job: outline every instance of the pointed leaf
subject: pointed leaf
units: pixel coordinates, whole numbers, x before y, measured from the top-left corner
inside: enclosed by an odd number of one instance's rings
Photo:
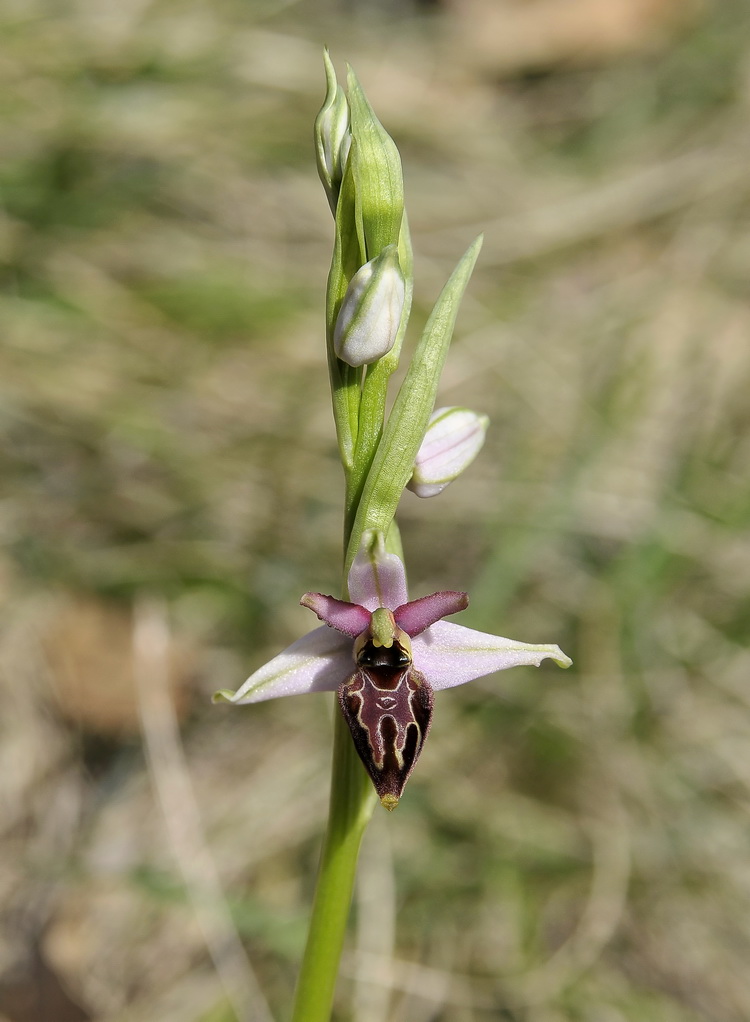
[[[369,528],[386,533],[393,518],[401,495],[409,479],[433,409],[443,366],[451,339],[460,301],[478,256],[482,240],[480,236],[467,250],[443,289],[435,305],[396,399],[364,486],[347,552],[347,565],[351,564],[356,554],[362,533]]]

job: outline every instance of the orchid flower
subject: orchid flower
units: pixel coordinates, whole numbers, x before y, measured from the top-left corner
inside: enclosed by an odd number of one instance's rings
[[[383,533],[366,533],[348,576],[349,602],[318,593],[305,593],[300,601],[324,622],[257,670],[236,693],[221,691],[216,696],[235,704],[253,703],[280,696],[338,690],[339,702],[359,754],[386,809],[395,808],[429,731],[433,706],[433,691],[450,688],[512,666],[537,666],[547,657],[568,668],[572,661],[555,645],[529,644],[481,632],[441,620],[469,606],[467,594],[445,590],[408,602],[404,565],[397,555],[386,552]]]

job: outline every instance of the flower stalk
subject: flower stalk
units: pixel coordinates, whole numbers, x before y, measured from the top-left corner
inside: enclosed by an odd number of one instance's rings
[[[377,800],[370,781],[362,767],[343,716],[337,712],[334,721],[334,735],[329,812],[306,946],[295,992],[292,1022],[326,1022],[330,1019],[340,960],[352,898],[361,841]]]

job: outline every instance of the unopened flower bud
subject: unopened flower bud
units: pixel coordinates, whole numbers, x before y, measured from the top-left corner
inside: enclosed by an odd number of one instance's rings
[[[340,186],[351,142],[349,107],[344,92],[337,83],[335,73],[327,53],[324,54],[327,83],[327,93],[322,107],[315,121],[314,134],[318,172],[327,194],[332,210],[335,214]]]
[[[412,476],[407,486],[419,497],[430,497],[439,493],[463,471],[474,459],[483,445],[489,421],[487,416],[478,414],[468,409],[457,407],[447,407],[436,410],[432,415],[423,441],[417,455]]]
[[[399,265],[397,245],[388,245],[373,259],[360,268],[350,281],[337,318],[333,340],[336,355],[351,366],[357,367],[375,362],[389,352],[395,343],[403,311],[405,298],[405,281]]]

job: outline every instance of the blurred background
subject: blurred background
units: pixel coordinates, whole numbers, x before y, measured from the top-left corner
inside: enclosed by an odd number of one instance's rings
[[[481,229],[486,243],[461,313],[439,400],[487,412],[493,424],[481,459],[437,500],[403,496],[401,519],[413,595],[454,587],[473,595],[463,623],[529,641],[560,642],[576,666],[511,671],[441,695],[430,740],[396,814],[377,812],[363,849],[363,870],[337,997],[337,1022],[694,1022],[750,1019],[750,599],[750,135],[750,10],[742,0],[447,0],[432,3],[220,0],[3,0],[0,12],[0,608],[0,1019],[4,1022],[225,1022],[287,1018],[304,937],[327,801],[331,700],[307,696],[249,708],[211,707],[212,690],[237,687],[253,668],[313,625],[297,602],[302,591],[338,589],[342,491],[322,356],[323,298],[333,223],[314,166],[310,132],[324,92],[321,47],[327,42],[341,76],[348,59],[402,153],[417,265],[412,341],[456,259]]]

